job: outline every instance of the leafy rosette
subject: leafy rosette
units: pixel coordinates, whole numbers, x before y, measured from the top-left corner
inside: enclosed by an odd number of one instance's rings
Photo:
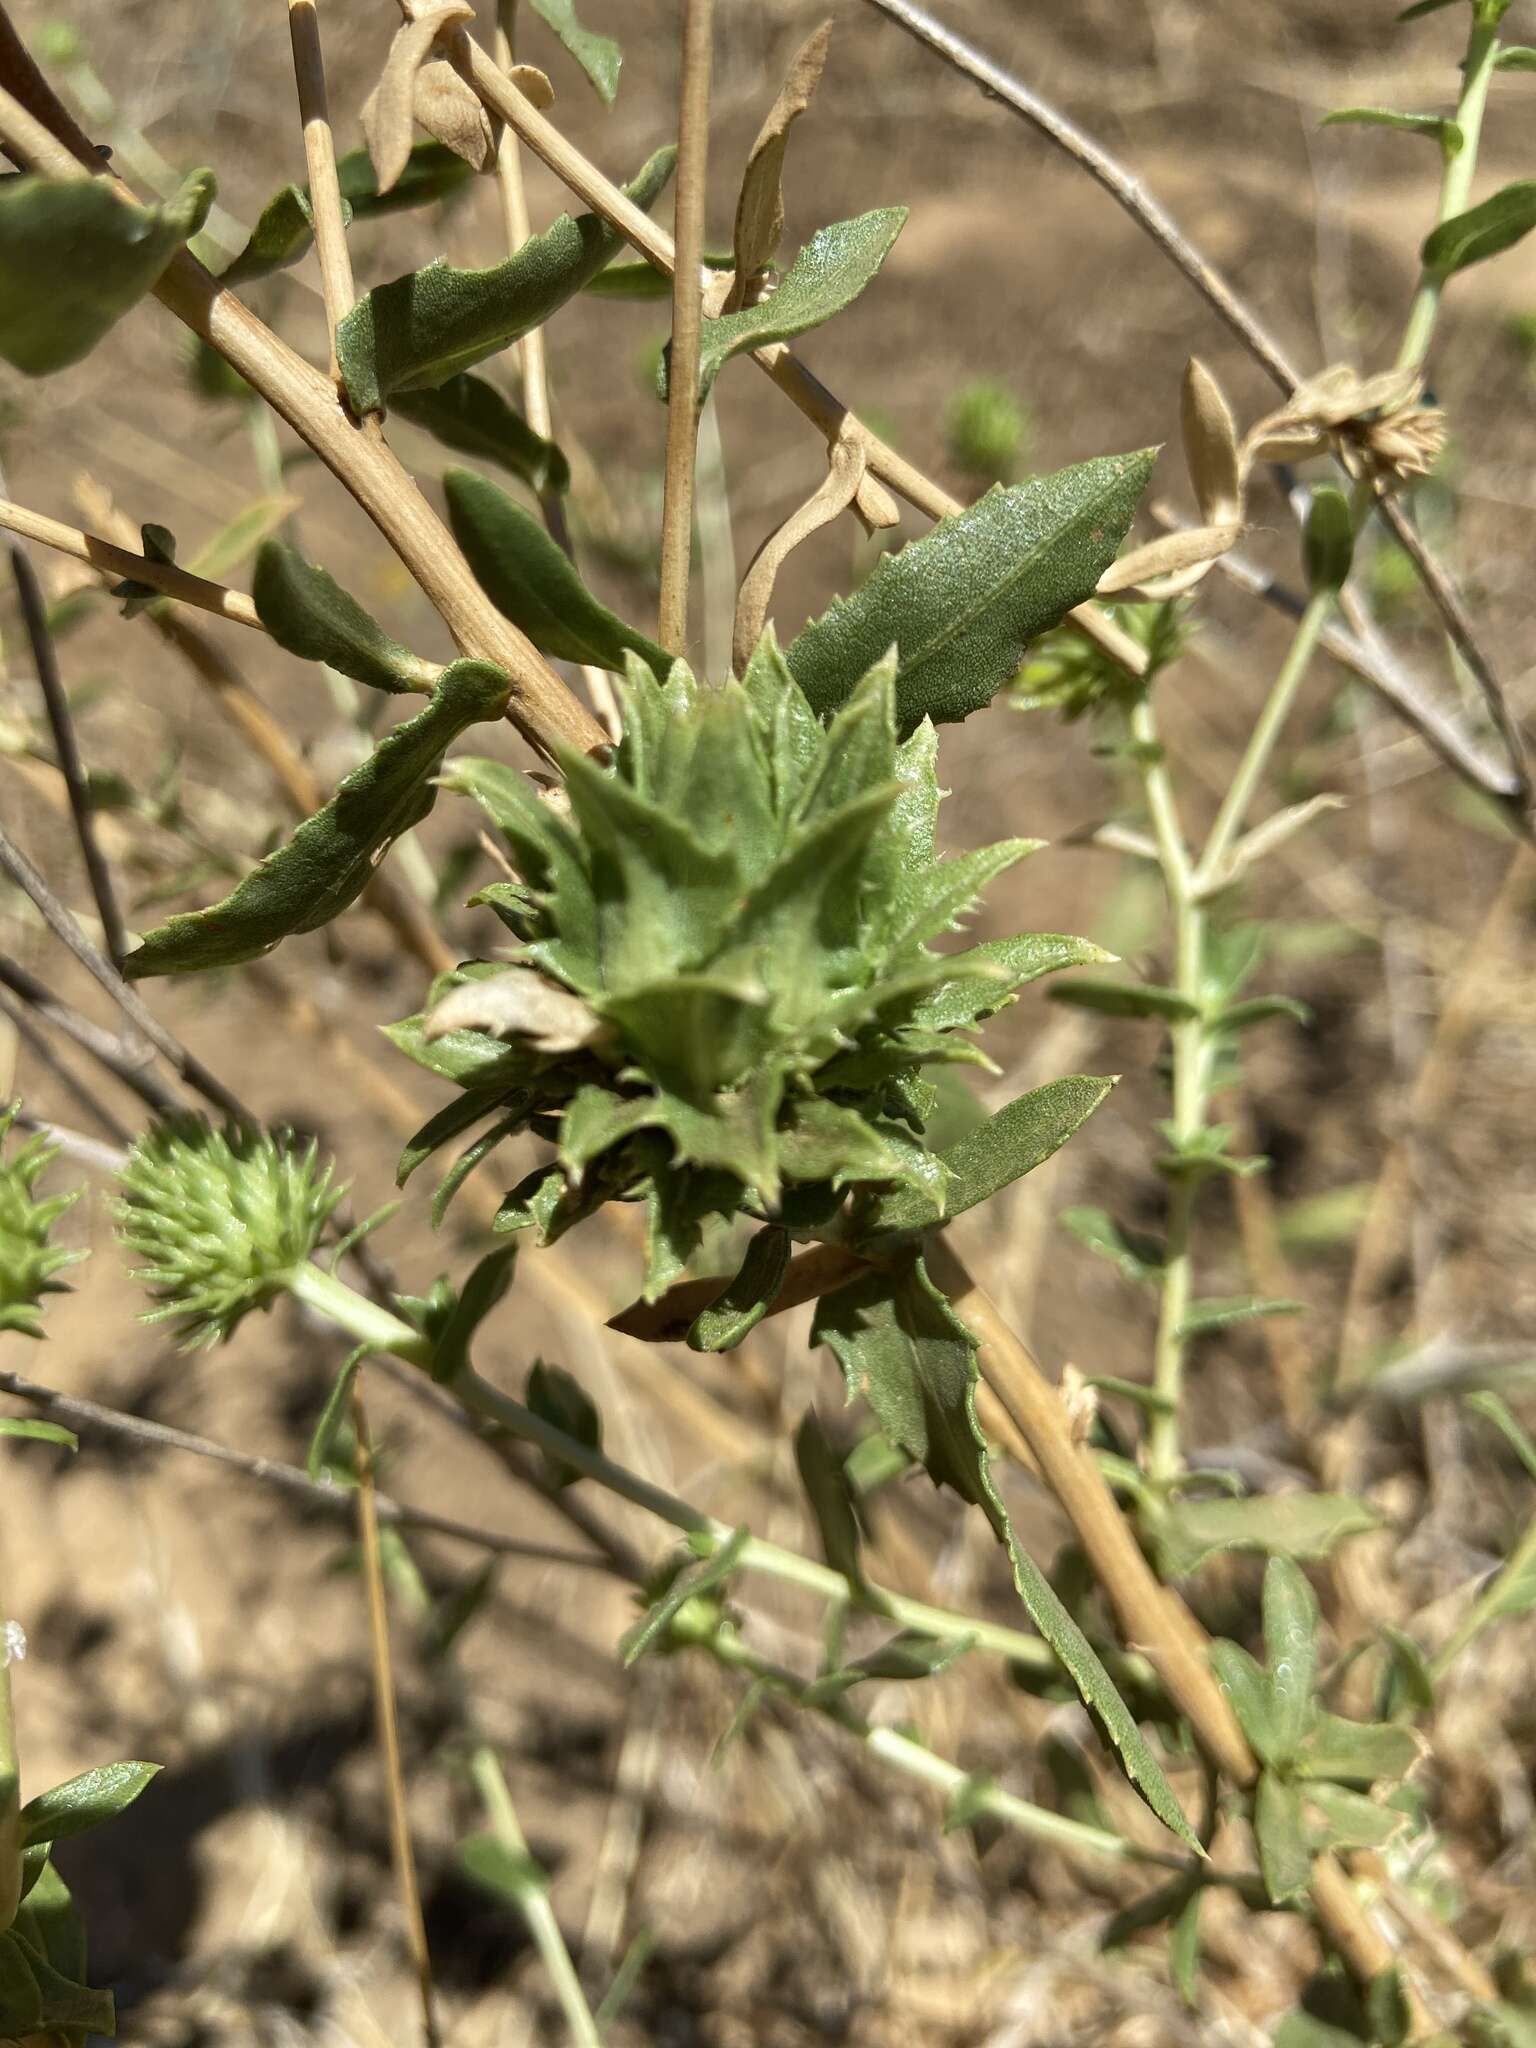
[[[438,981],[427,1009],[391,1029],[397,1046],[465,1091],[406,1148],[401,1179],[454,1134],[486,1125],[447,1175],[439,1205],[501,1139],[527,1128],[555,1142],[558,1158],[510,1191],[496,1221],[501,1230],[537,1229],[548,1242],[609,1199],[645,1200],[649,1213],[646,1297],[653,1300],[683,1272],[709,1216],[751,1215],[799,1237],[848,1238],[935,1225],[954,1209],[954,1170],[924,1139],[937,1094],[925,1067],[982,1059],[973,1030],[1038,974],[1104,957],[1081,939],[1031,933],[945,954],[933,950],[995,878],[1039,844],[1020,838],[945,858],[937,851],[936,737],[927,720],[898,741],[894,658],[878,663],[823,726],[768,635],[739,681],[702,688],[680,663],[663,683],[635,659],[622,686],[624,730],[611,768],[575,755],[563,759],[568,814],[503,765],[477,758],[454,761],[443,779],[479,800],[504,836],[517,878],[481,892],[519,941],[510,966],[480,961]]]

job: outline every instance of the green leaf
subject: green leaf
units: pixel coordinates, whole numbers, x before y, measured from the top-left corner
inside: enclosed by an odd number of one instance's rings
[[[865,1682],[916,1682],[941,1674],[974,1644],[974,1635],[940,1640],[905,1630],[862,1658],[818,1678],[805,1690],[804,1704],[820,1706]]]
[[[135,617],[165,601],[162,596],[153,586],[130,578],[111,586],[111,595],[124,601],[122,616],[126,619]],[[141,549],[146,559],[168,565],[175,564],[177,545],[174,533],[159,523],[141,523]]]
[[[618,87],[622,55],[619,45],[610,38],[583,27],[577,18],[573,0],[529,0],[532,9],[557,35],[567,51],[581,67],[605,105],[612,106]]]
[[[1421,1755],[1419,1740],[1410,1729],[1398,1724],[1354,1722],[1325,1711],[1319,1714],[1296,1756],[1295,1768],[1298,1778],[1370,1785],[1379,1780],[1396,1780],[1404,1776]]]
[[[612,263],[582,288],[588,297],[628,302],[653,302],[671,299],[672,283],[670,276],[643,259]],[[718,273],[729,272],[734,268],[732,251],[705,253],[702,261],[705,268]]]
[[[0,2038],[14,2042],[35,2033],[42,2025],[42,1998],[32,1966],[32,1954],[13,1930],[0,1935]]]
[[[1253,1824],[1266,1891],[1272,1903],[1278,1906],[1304,1899],[1310,1887],[1311,1861],[1303,1823],[1300,1789],[1266,1770],[1260,1777],[1254,1799]]]
[[[414,1133],[402,1153],[397,1168],[397,1185],[403,1187],[420,1165],[444,1144],[479,1122],[499,1106],[505,1091],[500,1087],[483,1090],[471,1090],[447,1104]]]
[[[145,937],[124,968],[130,979],[237,964],[265,953],[287,936],[316,929],[338,916],[364,889],[387,845],[429,813],[436,791],[431,780],[444,747],[471,724],[498,717],[507,699],[507,679],[490,665],[465,659],[446,669],[424,710],[395,728],[364,763],[345,778],[328,804],[298,827],[290,841],[259,864],[223,902],[203,911],[178,915]]]
[[[0,1436],[44,1441],[74,1451],[78,1450],[78,1440],[74,1433],[59,1425],[35,1419],[5,1416],[0,1418]]]
[[[1536,47],[1511,45],[1501,49],[1495,60],[1495,69],[1519,72],[1536,72]]]
[[[1266,1317],[1304,1313],[1306,1305],[1300,1301],[1243,1296],[1192,1301],[1177,1328],[1177,1337],[1186,1340],[1242,1322]]]
[[[1200,1921],[1204,1890],[1197,1885],[1189,1893],[1172,1926],[1169,1944],[1169,1967],[1171,1979],[1186,2007],[1195,2009],[1198,1999],[1198,1973],[1201,1942]]]
[[[203,226],[216,189],[211,171],[193,172],[166,204],[148,209],[119,200],[104,181],[91,178],[60,180],[23,174],[0,180],[0,357],[30,376],[49,374],[83,359],[134,304],[152,289],[175,254]]]
[[[1240,1725],[1260,1761],[1267,1764],[1278,1759],[1279,1736],[1269,1678],[1255,1660],[1241,1645],[1220,1637],[1210,1644],[1209,1661],[1222,1689],[1227,1695]]]
[[[1418,19],[1452,5],[1458,4],[1458,0],[1413,0],[1411,4],[1401,10],[1395,18],[1400,24]]]
[[[555,443],[540,436],[489,381],[470,374],[460,374],[438,388],[396,393],[391,401],[392,412],[428,432],[457,453],[499,465],[526,483],[536,494],[563,493],[570,487],[569,462]]]
[[[1099,458],[1008,489],[996,489],[922,538],[884,556],[868,582],[803,630],[785,653],[787,664],[814,709],[825,717],[847,700],[855,684],[895,643],[899,656],[896,688],[899,729],[905,736],[927,715],[937,723],[960,721],[983,705],[1016,674],[1026,644],[1090,596],[1125,535],[1157,451],[1147,450],[1123,456]]]
[[[723,1544],[701,1561],[678,1572],[664,1593],[620,1640],[621,1660],[627,1668],[670,1635],[673,1626],[692,1602],[700,1602],[703,1613],[711,1613],[716,1603],[709,1597],[724,1588],[734,1573],[750,1536],[747,1528],[740,1528]]]
[[[1444,116],[1399,111],[1378,107],[1353,107],[1329,113],[1319,125],[1326,126],[1347,124],[1382,126],[1427,137],[1438,142],[1448,156],[1459,154],[1465,139],[1458,125]]]
[[[82,1986],[87,1973],[87,1943],[83,1918],[58,1870],[51,1861],[45,1844],[25,1853],[24,1861],[39,1865],[30,1882],[24,1881],[23,1903],[13,1926],[22,1939],[66,1980]]]
[[[518,1247],[515,1239],[488,1252],[479,1260],[460,1289],[435,1344],[430,1375],[441,1383],[452,1384],[469,1366],[469,1346],[480,1324],[505,1296],[511,1283]]]
[[[790,1259],[790,1240],[786,1231],[770,1225],[756,1234],[750,1242],[738,1272],[721,1295],[696,1317],[687,1337],[688,1347],[700,1352],[717,1353],[735,1349],[762,1319],[778,1295]]]
[[[1281,1760],[1293,1757],[1313,1716],[1317,1669],[1319,1610],[1315,1594],[1303,1571],[1289,1556],[1274,1555],[1267,1565],[1263,1588],[1263,1628],[1273,1716]]]
[[[232,288],[259,279],[296,263],[306,254],[313,241],[313,215],[308,190],[291,183],[284,186],[265,204],[245,245],[221,274],[221,282]],[[344,220],[350,221],[350,209],[343,199]]]
[[[1332,1784],[1307,1784],[1304,1793],[1305,1808],[1319,1817],[1322,1838],[1317,1846],[1335,1849],[1374,1849],[1383,1847],[1408,1826],[1407,1816],[1400,1809],[1382,1804],[1363,1795]]]
[[[975,1340],[928,1275],[922,1259],[914,1257],[899,1269],[873,1270],[818,1301],[811,1340],[828,1344],[838,1358],[851,1396],[864,1397],[888,1437],[923,1463],[933,1478],[982,1508],[1009,1554],[1017,1589],[1030,1616],[1109,1735],[1130,1780],[1164,1824],[1191,1847],[1198,1846],[1166,1778],[1099,1658],[1039,1568],[1019,1544],[988,1472],[986,1444],[975,1415]]]
[[[1061,1211],[1059,1222],[1088,1249],[1116,1266],[1125,1278],[1137,1284],[1161,1286],[1166,1249],[1161,1242],[1142,1235],[1127,1233],[1105,1210],[1081,1204]]]
[[[1310,592],[1337,592],[1347,580],[1352,566],[1354,538],[1353,516],[1348,498],[1337,486],[1322,483],[1313,490],[1303,533],[1303,563]]]
[[[489,1891],[522,1909],[548,1890],[548,1881],[545,1872],[527,1851],[515,1849],[497,1835],[485,1832],[469,1837],[459,1845],[458,1858],[468,1875]]]
[[[380,410],[395,391],[437,387],[541,325],[621,249],[623,237],[597,215],[563,216],[501,264],[484,270],[458,270],[441,260],[369,291],[337,326],[337,354],[351,403],[358,414]],[[634,203],[648,210],[670,178],[676,151],[670,148],[656,152],[625,192]]]
[[[1090,941],[1064,934],[1024,933],[1011,938],[989,941],[945,958],[946,979],[935,991],[919,1000],[910,1020],[917,1029],[940,1031],[966,1028],[985,1020],[1012,1002],[1017,990],[1046,975],[1068,968],[1106,964],[1113,957]]]
[[[1303,2010],[1286,2015],[1273,2036],[1273,2048],[1365,2048],[1361,2035],[1318,2019]],[[1442,5],[1451,4],[1451,0],[1420,0],[1424,11]]]
[[[310,1477],[318,1481],[336,1476],[339,1461],[333,1458],[337,1437],[349,1418],[352,1391],[357,1374],[371,1347],[358,1345],[343,1364],[328,1395],[311,1437],[306,1460],[306,1468]]]
[[[1536,179],[1513,182],[1478,205],[1440,224],[1426,239],[1420,256],[1426,273],[1441,283],[1460,270],[1499,254],[1521,240],[1536,224]]]
[[[447,198],[464,186],[475,174],[473,166],[441,142],[425,138],[412,147],[404,171],[387,193],[380,194],[370,152],[363,146],[340,157],[337,167],[342,196],[351,208],[354,221],[408,210]]]
[[[531,638],[542,651],[570,661],[622,671],[626,649],[637,654],[664,679],[673,658],[656,643],[624,623],[589,593],[568,557],[539,521],[490,481],[467,469],[453,468],[443,478],[450,525],[476,577],[499,610]]]
[[[537,1359],[529,1371],[524,1400],[532,1412],[593,1452],[602,1450],[602,1418],[587,1392],[569,1371]],[[582,1476],[573,1468],[547,1455],[544,1463],[556,1488],[563,1488]]]
[[[76,1776],[24,1804],[20,1816],[22,1844],[28,1847],[70,1838],[114,1817],[135,1801],[162,1767],[157,1764],[124,1760]]]
[[[1053,987],[1049,992],[1052,1000],[1116,1017],[1138,1018],[1157,1017],[1173,1022],[1189,1021],[1200,1014],[1198,1005],[1174,989],[1147,984],[1121,982],[1093,977],[1079,977]]]
[[[252,500],[197,550],[185,565],[191,573],[215,580],[223,580],[293,515],[297,501],[283,494]]]
[[[1500,1396],[1490,1391],[1482,1390],[1465,1396],[1465,1406],[1491,1423],[1499,1430],[1529,1475],[1536,1479],[1536,1446]]]
[[[1295,1492],[1246,1498],[1183,1497],[1148,1511],[1165,1572],[1174,1578],[1191,1574],[1219,1552],[1251,1549],[1274,1556],[1322,1559],[1346,1539],[1379,1526],[1380,1517],[1364,1502],[1346,1494]]]
[[[808,1408],[795,1435],[796,1468],[816,1522],[826,1563],[856,1586],[862,1583],[861,1537],[855,1504],[855,1493],[846,1468],[829,1441],[814,1411]]]
[[[252,595],[259,618],[280,647],[303,659],[323,662],[351,678],[389,692],[431,691],[440,671],[388,636],[359,603],[323,568],[309,560],[283,539],[268,538],[257,553]]]
[[[1366,2009],[1373,2042],[1384,2048],[1399,2048],[1407,2040],[1413,2024],[1413,2013],[1398,1966],[1390,1965],[1372,1978],[1366,1992]]]
[[[700,353],[699,402],[706,398],[724,362],[737,353],[789,340],[820,325],[851,303],[875,277],[907,219],[905,207],[882,209],[820,229],[802,249],[774,292],[756,305],[703,320]],[[657,379],[661,396],[667,397],[668,357],[663,357]]]
[[[1214,1032],[1238,1032],[1275,1017],[1286,1016],[1304,1026],[1312,1022],[1312,1012],[1306,1005],[1292,998],[1279,995],[1267,995],[1233,1005],[1212,1019],[1209,1028]]]
[[[1111,1078],[1071,1076],[1041,1086],[1016,1099],[938,1156],[949,1177],[943,1216],[954,1217],[988,1199],[1050,1158],[1105,1100],[1114,1084]],[[866,1237],[923,1228],[940,1219],[928,1194],[904,1187],[878,1200]]]

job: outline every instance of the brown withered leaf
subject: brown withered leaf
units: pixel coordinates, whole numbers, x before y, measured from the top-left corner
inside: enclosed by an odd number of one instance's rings
[[[530,968],[513,967],[498,975],[460,985],[436,1004],[425,1021],[424,1036],[429,1042],[459,1030],[477,1030],[497,1037],[526,1039],[535,1050],[553,1055],[572,1052],[595,1044],[609,1029],[582,999]]]
[[[472,19],[475,12],[467,0],[440,0],[440,4],[426,7],[401,26],[393,37],[380,80],[361,108],[361,120],[380,194],[391,190],[405,170],[412,144],[417,75],[431,58],[439,35]]]
[[[784,228],[782,175],[789,130],[809,106],[824,68],[832,27],[830,19],[816,29],[797,52],[784,83],[750,150],[742,181],[733,234],[734,284],[722,310],[735,311],[748,302],[747,295],[755,280],[774,262]]]
[[[1116,560],[1100,579],[1094,594],[1099,597],[1134,595],[1140,601],[1158,602],[1179,594],[1201,580],[1213,563],[1236,543],[1242,529],[1236,522],[1220,525],[1181,529],[1138,546]]]
[[[1210,528],[1241,523],[1243,515],[1243,494],[1239,442],[1230,408],[1214,376],[1198,358],[1191,357],[1187,363],[1181,396],[1181,424],[1186,463],[1204,524]]]

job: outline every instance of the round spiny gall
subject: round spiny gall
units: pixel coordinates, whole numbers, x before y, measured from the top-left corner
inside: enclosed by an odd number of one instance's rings
[[[120,1177],[121,1197],[114,1207],[120,1241],[145,1262],[133,1271],[157,1299],[145,1320],[180,1319],[188,1348],[227,1341],[245,1314],[268,1305],[313,1253],[346,1188],[333,1184],[334,1163],[320,1164],[315,1141],[303,1147],[291,1136],[235,1127],[215,1132],[201,1116],[155,1124],[133,1147]]]

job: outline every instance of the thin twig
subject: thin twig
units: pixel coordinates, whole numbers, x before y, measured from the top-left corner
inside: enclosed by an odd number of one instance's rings
[[[869,0],[871,4],[981,88],[987,96],[1008,106],[1077,162],[1162,249],[1284,392],[1290,392],[1300,379],[1280,345],[1136,177],[1071,120],[955,32],[941,24],[913,0]]]
[[[31,972],[9,956],[0,953],[0,982],[46,1021],[84,1050],[158,1116],[173,1117],[186,1110],[185,1098],[162,1081],[153,1066],[152,1047],[114,1034],[59,998]]]
[[[329,110],[326,77],[315,0],[289,0],[289,23],[298,101],[302,122],[316,254],[320,269],[333,381],[339,377],[335,340],[336,327],[354,305],[355,290]]]
[[[51,1388],[10,1370],[0,1370],[0,1390],[24,1401],[79,1434],[187,1454],[227,1467],[259,1483],[349,1521],[355,1514],[351,1492],[283,1462],[237,1450],[214,1440]],[[378,1519],[384,1525],[456,1541],[493,1554],[518,1557],[533,1562],[611,1573],[615,1568],[605,1556],[524,1541],[403,1504],[388,1495],[376,1494]]]
[[[91,533],[67,525],[8,500],[0,499],[0,528],[53,549],[100,571],[104,576],[139,583],[177,601],[261,632],[265,631],[250,597],[177,567],[114,544]]]
[[[156,1048],[184,1081],[227,1115],[246,1125],[256,1121],[233,1092],[158,1022],[132,988],[86,936],[75,917],[54,894],[32,862],[0,830],[0,869],[30,898],[56,936],[107,993],[135,1029]]]
[[[0,1016],[4,1016],[35,1057],[68,1091],[119,1147],[127,1147],[132,1136],[116,1117],[58,1055],[47,1036],[33,1020],[26,1009],[8,994],[0,993]],[[0,1100],[5,1100],[10,1090],[0,1087]]]
[[[682,39],[668,414],[661,544],[658,640],[678,657],[686,655],[699,402],[698,391],[703,312],[702,278],[713,35],[713,0],[687,0]]]

